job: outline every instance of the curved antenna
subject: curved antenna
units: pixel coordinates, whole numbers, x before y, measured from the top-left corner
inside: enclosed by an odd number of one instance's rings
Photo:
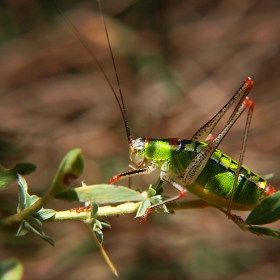
[[[120,108],[121,109],[124,122],[126,130],[128,141],[129,146],[131,146],[132,137],[130,131],[128,122],[127,115],[123,98],[122,90],[121,89],[119,77],[113,53],[108,32],[107,26],[103,12],[100,0],[97,0],[101,14],[102,19],[105,30],[107,40],[110,53],[113,65],[115,71],[115,75],[117,82],[119,93],[119,94],[121,98],[122,109]],[[121,107],[119,103],[119,99],[118,102],[118,103],[120,107]],[[116,93],[114,91],[114,93],[116,97]]]
[[[62,11],[62,9],[59,3],[54,0],[53,0],[54,4],[56,7],[59,13],[64,20],[68,25],[79,40],[81,43],[93,58],[95,62],[98,66],[108,84],[112,91],[118,104],[119,108],[121,112],[125,127],[127,136],[128,144],[130,147],[133,139],[130,132],[127,116],[121,88],[114,57],[108,34],[106,23],[103,13],[100,1],[98,0],[97,0],[101,14],[102,19],[103,23],[105,29],[106,37],[108,43],[110,54],[115,72],[119,93],[121,99],[121,103],[120,101],[117,94],[114,89],[109,79],[100,63],[91,49],[83,37],[74,25],[69,19]]]

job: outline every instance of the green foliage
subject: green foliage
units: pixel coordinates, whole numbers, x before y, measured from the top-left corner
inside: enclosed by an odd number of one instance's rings
[[[47,209],[41,208],[35,215],[34,213],[34,217],[35,217],[41,221],[43,221],[47,220],[51,218],[55,215],[56,211],[52,209]]]
[[[63,159],[56,174],[55,175],[50,188],[49,193],[50,195],[54,195],[63,191],[67,189],[71,183],[75,180],[82,174],[84,167],[84,158],[81,149],[77,148],[68,152],[66,156]]]
[[[135,218],[141,218],[145,213],[148,207],[149,208],[152,204],[156,204],[162,202],[167,197],[162,196],[163,190],[162,185],[163,183],[164,182],[159,179],[158,178],[157,182],[149,186],[148,190],[147,191],[147,197],[140,205],[136,214]],[[165,204],[164,204],[160,207],[164,210],[163,211],[168,213],[169,212]]]
[[[248,231],[260,236],[266,236],[278,239],[280,239],[280,231],[275,230],[270,228],[265,227],[261,227],[251,226],[249,227],[247,227],[247,229]]]
[[[49,236],[45,235],[45,234],[42,229],[42,224],[40,220],[35,218],[31,216],[30,216],[25,219],[27,220],[23,220],[20,225],[19,229],[16,235],[18,236],[22,236],[26,234],[30,231],[34,233],[49,243],[53,246],[54,246],[54,242]]]
[[[67,190],[54,196],[57,198],[70,201],[90,202],[94,202],[102,204],[109,204],[122,203],[130,201],[143,201],[145,198],[138,192],[128,188],[120,186],[110,185],[105,184],[101,185],[83,186],[78,188]]]
[[[34,164],[28,163],[19,163],[14,166],[14,167],[10,169],[4,168],[4,167],[0,165],[0,190],[5,190],[9,185],[11,183],[17,179],[17,174],[25,175],[33,172],[36,170],[36,166]]]
[[[111,226],[109,222],[107,220],[99,218],[100,219],[93,219],[92,224],[92,229],[95,234],[97,238],[100,243],[103,243],[103,233],[102,231],[103,227],[110,228],[111,228]]]
[[[257,206],[250,213],[245,221],[245,224],[249,225],[249,226],[245,228],[249,231],[258,235],[263,235],[274,238],[279,239],[280,239],[280,231],[275,230],[270,228],[251,226],[254,225],[262,225],[271,223],[275,222],[280,219],[280,192],[276,192],[276,193],[266,198]]]
[[[5,260],[0,263],[0,279],[3,280],[19,280],[22,278],[23,272],[23,267],[20,261],[14,258],[10,258]]]
[[[245,222],[247,224],[252,224],[259,225],[272,223],[280,219],[280,192],[276,192],[276,193],[266,198],[257,206],[253,209],[253,210],[248,216]]]
[[[55,211],[51,209],[46,209],[40,208],[37,213],[32,213],[32,212],[28,215],[21,221],[20,226],[16,235],[18,236],[22,236],[26,234],[30,231],[34,233],[49,243],[54,246],[54,241],[43,232],[42,228],[42,224],[41,220],[45,220],[55,215]],[[17,209],[17,213],[21,213],[24,210],[30,207],[40,199],[36,195],[30,196],[28,193],[28,187],[27,183],[22,175],[18,174],[19,197],[18,205]]]
[[[35,195],[30,195],[28,191],[28,185],[22,174],[28,174],[35,170],[35,165],[31,164],[19,164],[10,170],[0,166],[0,185],[3,189],[7,188],[10,182],[17,179],[19,190],[17,210],[17,214],[7,217],[0,218],[0,225],[3,226],[10,224],[20,224],[16,236],[22,236],[30,232],[35,234],[45,241],[54,246],[54,242],[51,237],[47,236],[43,230],[43,223],[47,221],[56,221],[77,220],[81,221],[86,225],[98,247],[112,271],[117,275],[115,268],[106,253],[102,245],[104,239],[103,228],[112,228],[108,221],[102,218],[102,216],[108,216],[125,214],[137,212],[136,217],[141,217],[151,205],[164,201],[166,197],[162,195],[163,191],[162,182],[160,179],[154,184],[149,186],[147,190],[142,193],[123,186],[114,186],[105,184],[88,186],[82,183],[82,186],[74,189],[68,189],[72,181],[82,174],[84,163],[84,159],[80,149],[73,149],[67,153],[60,164],[49,189],[43,197]],[[266,198],[250,213],[243,224],[238,220],[233,220],[241,229],[255,234],[280,239],[280,232],[271,228],[258,226],[278,221],[280,218],[280,191]],[[84,207],[77,208],[76,210],[56,211],[53,209],[44,209],[46,203],[54,199],[84,202]],[[3,276],[10,269],[13,279],[19,279],[22,269],[21,265],[17,261],[13,260],[9,263],[2,263],[0,270]],[[168,205],[170,210],[201,208],[214,206],[210,204],[200,203],[197,201],[186,201]],[[157,211],[170,212],[164,203]],[[217,208],[224,212],[224,209]]]
[[[145,199],[140,205],[136,214],[135,218],[139,218],[143,216],[145,213],[148,207],[149,208],[151,206],[151,202],[150,199]]]

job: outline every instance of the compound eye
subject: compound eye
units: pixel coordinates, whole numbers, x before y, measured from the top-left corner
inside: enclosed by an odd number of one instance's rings
[[[143,138],[140,138],[133,141],[132,142],[131,150],[130,155],[130,159],[133,164],[139,167],[140,166],[142,165],[145,160],[145,145],[144,147],[145,142],[141,139]]]
[[[143,138],[139,138],[137,139],[132,141],[132,151],[135,152],[143,151],[145,147],[145,142]]]

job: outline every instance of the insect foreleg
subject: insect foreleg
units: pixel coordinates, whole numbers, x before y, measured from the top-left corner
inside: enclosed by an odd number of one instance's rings
[[[148,174],[152,172],[157,168],[156,165],[153,164],[146,167],[147,168],[139,169],[135,169],[122,173],[116,175],[112,177],[108,183],[109,184],[111,184],[122,179],[128,178],[139,175]],[[129,168],[132,168],[130,165]]]

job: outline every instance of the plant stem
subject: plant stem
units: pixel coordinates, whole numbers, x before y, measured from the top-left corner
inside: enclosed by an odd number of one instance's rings
[[[97,214],[96,213],[95,218],[121,215],[130,214],[136,213],[139,207],[140,201],[136,203],[131,202],[125,203],[115,206],[105,206],[99,207]],[[51,218],[47,221],[63,221],[76,220],[86,222],[91,218],[91,211],[89,210],[78,212],[74,210],[70,210],[66,211],[60,211],[55,214],[56,215]],[[185,201],[178,203],[171,203],[167,205],[169,210],[177,210],[196,209],[200,209],[208,207],[216,207],[202,200],[188,200],[190,201]],[[157,211],[161,211],[159,208]]]
[[[87,227],[91,235],[100,251],[109,267],[110,267],[111,271],[119,278],[118,273],[115,267],[111,261],[109,257],[104,249],[103,245],[101,244],[96,236],[96,235],[93,231],[90,225],[88,224],[86,224]]]
[[[103,206],[99,207],[98,212],[95,216],[95,218],[102,217],[114,216],[130,214],[136,213],[139,207],[140,202],[130,202],[112,206]],[[37,212],[42,206],[46,204],[47,198],[44,197],[39,199],[32,205],[26,209],[19,213],[0,219],[0,225],[9,225],[13,224],[18,223],[25,219],[27,216]],[[79,212],[74,209],[70,210],[62,211],[57,211],[55,215],[46,221],[67,221],[72,220],[81,221],[87,223],[91,217],[91,211],[87,210]],[[196,209],[200,209],[208,207],[216,207],[202,200],[189,200],[178,203],[171,203],[167,205],[169,210],[177,210]],[[161,209],[157,209],[157,211],[162,211]]]
[[[21,222],[23,220],[28,216],[39,211],[43,206],[44,205],[47,203],[48,199],[47,197],[42,197],[44,198],[39,198],[36,202],[29,207],[18,213],[17,214],[6,217],[0,219],[0,225],[9,225]]]

